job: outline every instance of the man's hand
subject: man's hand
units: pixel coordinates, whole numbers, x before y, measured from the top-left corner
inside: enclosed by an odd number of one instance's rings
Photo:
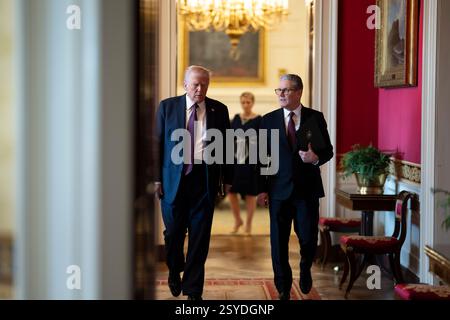
[[[299,153],[299,154],[301,158],[304,163],[317,163],[319,159],[317,155],[314,152],[311,147],[311,143],[309,143],[308,146],[308,151],[304,151],[300,150]]]
[[[163,188],[162,183],[158,182],[156,182],[155,185],[155,195],[160,199],[162,198],[164,194],[163,192]]]
[[[269,204],[269,200],[268,193],[260,193],[257,197],[257,201],[258,205],[263,206],[267,208]]]

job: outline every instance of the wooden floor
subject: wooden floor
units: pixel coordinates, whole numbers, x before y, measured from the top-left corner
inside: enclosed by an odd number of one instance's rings
[[[255,235],[251,236],[235,235],[213,235],[211,239],[210,248],[206,266],[206,279],[273,279],[270,251],[269,235]],[[342,272],[342,265],[339,272],[334,271],[335,264],[331,263],[322,271],[319,265],[313,265],[313,285],[322,300],[344,300],[343,292],[337,288]],[[366,285],[366,279],[368,275],[363,272],[350,293],[349,300],[395,300],[392,280],[383,275],[380,290],[369,290]],[[299,245],[296,236],[292,236],[290,243],[290,261],[293,272],[293,277],[298,280],[299,276]],[[11,284],[0,283],[0,299],[9,299],[13,297]],[[160,262],[157,266],[157,279],[167,279],[168,272],[165,263]]]
[[[206,279],[236,279],[273,278],[270,251],[270,241],[267,235],[248,236],[218,235],[213,235],[211,239],[210,248],[206,266]],[[313,265],[313,285],[323,300],[344,300],[344,296],[343,291],[338,289],[338,285],[342,272],[342,264],[339,271],[335,273],[334,269],[335,265],[331,263],[322,271],[319,265]],[[395,300],[392,280],[383,275],[381,281],[381,289],[369,290],[366,284],[366,280],[369,275],[363,272],[360,277],[356,282],[348,298],[350,300]],[[290,242],[290,262],[294,278],[299,279],[299,245],[296,237],[292,236]],[[159,263],[157,269],[157,279],[167,279],[168,271],[164,263]]]

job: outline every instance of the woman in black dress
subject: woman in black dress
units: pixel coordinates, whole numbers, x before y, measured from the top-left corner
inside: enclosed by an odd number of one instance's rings
[[[240,97],[240,101],[243,112],[240,114],[236,114],[231,123],[232,129],[241,129],[245,132],[250,129],[255,129],[255,139],[247,137],[243,143],[237,141],[236,146],[234,176],[232,187],[228,195],[235,220],[234,227],[231,233],[235,235],[243,224],[243,221],[240,215],[240,209],[239,200],[237,194],[239,193],[246,202],[247,216],[244,233],[247,235],[251,234],[252,221],[256,205],[256,197],[258,193],[257,186],[258,177],[256,164],[249,164],[248,155],[250,144],[256,143],[256,134],[262,117],[252,112],[255,100],[254,94],[248,92],[243,92]]]

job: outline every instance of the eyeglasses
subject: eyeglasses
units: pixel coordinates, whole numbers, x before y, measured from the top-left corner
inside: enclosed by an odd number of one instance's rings
[[[285,89],[278,88],[274,90],[277,96],[278,95],[285,94],[289,94],[294,91],[297,91],[297,89],[283,88]]]

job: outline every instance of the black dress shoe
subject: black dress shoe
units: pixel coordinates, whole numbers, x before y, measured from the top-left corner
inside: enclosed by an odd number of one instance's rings
[[[290,300],[290,292],[288,291],[283,291],[285,292],[281,292],[279,295],[279,300]]]
[[[178,297],[180,294],[182,289],[181,282],[181,278],[179,274],[177,273],[173,274],[169,274],[168,283],[169,288],[171,292],[174,297]]]
[[[203,300],[201,296],[202,295],[198,295],[192,294],[193,295],[188,295],[188,299],[187,300],[195,301],[199,301]]]
[[[301,291],[304,294],[308,294],[310,291],[312,287],[312,279],[310,270],[306,270],[308,271],[302,271],[300,275],[300,283],[299,283]]]

